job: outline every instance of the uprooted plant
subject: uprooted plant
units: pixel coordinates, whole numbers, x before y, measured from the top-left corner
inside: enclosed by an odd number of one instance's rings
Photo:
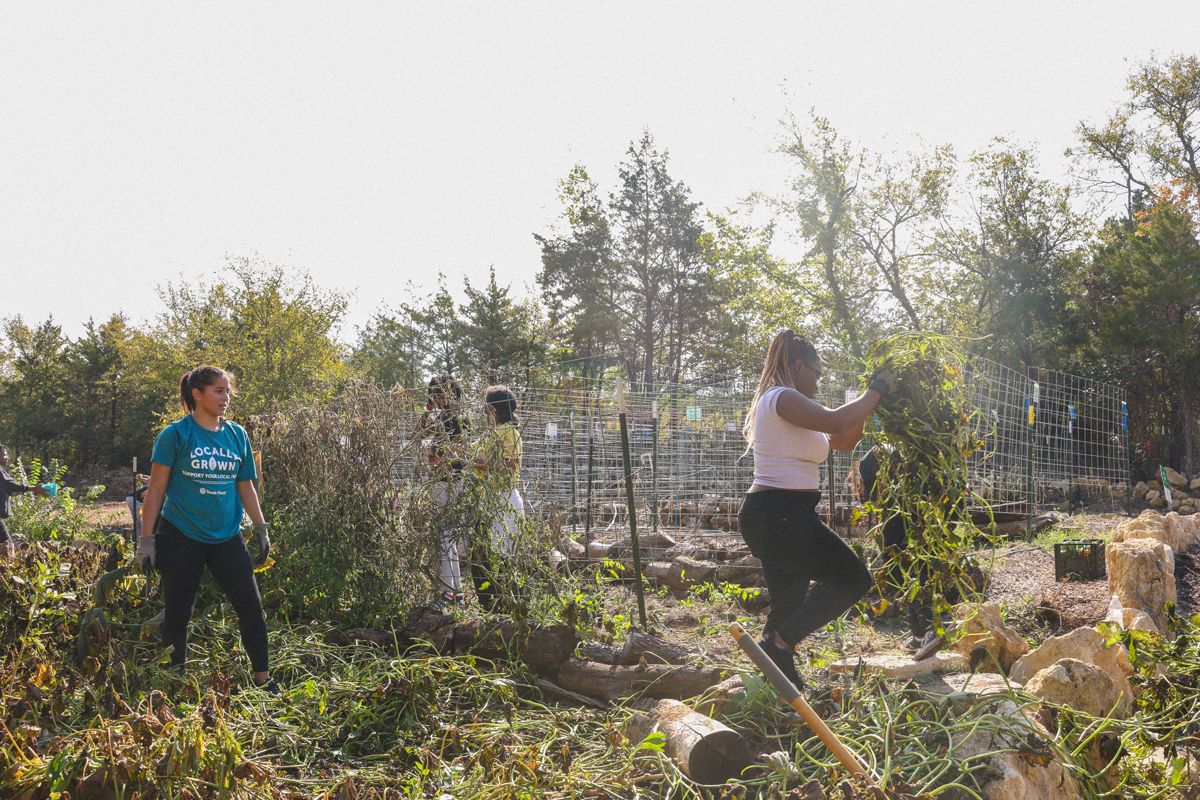
[[[888,365],[897,374],[897,386],[875,408],[879,426],[875,447],[880,466],[874,495],[864,506],[864,513],[900,519],[908,536],[906,548],[890,548],[875,570],[875,581],[883,596],[875,607],[877,612],[887,607],[890,597],[904,604],[920,604],[930,609],[941,634],[940,621],[955,602],[971,599],[981,590],[979,573],[967,553],[978,546],[980,537],[988,537],[972,522],[971,507],[989,509],[987,502],[968,485],[968,463],[985,445],[978,431],[984,421],[972,401],[970,368],[964,352],[946,337],[913,333],[890,337],[875,344],[867,359],[867,376]]]

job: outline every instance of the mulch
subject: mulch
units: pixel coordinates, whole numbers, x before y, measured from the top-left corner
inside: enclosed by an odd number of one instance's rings
[[[1191,546],[1185,553],[1176,554],[1175,563],[1175,573],[1177,596],[1177,609],[1181,614],[1186,615],[1200,613],[1200,544]]]
[[[1008,605],[1020,605],[1026,602],[1032,602],[1039,617],[1055,633],[1067,631],[1102,620],[1107,612],[1109,597],[1107,580],[1055,582],[1053,554],[1028,544],[1017,544],[997,550],[986,597]],[[979,555],[985,569],[993,564],[991,550]]]

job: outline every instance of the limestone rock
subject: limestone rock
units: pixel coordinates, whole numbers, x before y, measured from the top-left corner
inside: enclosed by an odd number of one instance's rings
[[[957,704],[964,706],[982,698],[997,694],[1006,694],[1022,688],[1021,684],[1014,682],[1002,675],[994,673],[948,673],[934,676],[920,683],[920,690],[932,695],[945,697]]]
[[[1146,501],[1151,508],[1166,508],[1168,504],[1165,498],[1157,490],[1153,490],[1147,493]]]
[[[984,672],[1009,671],[1014,663],[1030,649],[1028,643],[1002,621],[998,602],[990,601],[981,605],[963,604],[955,607],[954,616],[960,623],[962,634],[953,645],[954,650],[978,663],[978,670]],[[981,647],[987,654],[976,653]]]
[[[1132,699],[1134,693],[1128,679],[1133,673],[1126,651],[1117,644],[1105,646],[1105,636],[1094,627],[1082,627],[1063,635],[1048,638],[1040,646],[1017,661],[1010,673],[1010,679],[1025,684],[1038,672],[1065,658],[1072,658],[1097,666],[1106,672],[1127,699]]]
[[[1113,532],[1113,542],[1120,542],[1135,539],[1150,539],[1161,542],[1177,553],[1185,551],[1200,538],[1200,523],[1188,520],[1173,512],[1164,515],[1152,510],[1145,510],[1137,518],[1122,522]]]
[[[1132,499],[1135,501],[1141,501],[1145,499],[1148,492],[1150,490],[1148,485],[1144,481],[1140,481],[1133,487],[1132,494]]]
[[[1021,711],[1015,703],[1009,700],[996,701],[995,713],[1011,720],[1011,724],[997,727],[983,726],[962,741],[962,754],[965,759],[987,757],[986,780],[981,786],[982,795],[990,800],[1043,800],[1050,798],[1057,800],[1081,800],[1083,796],[1076,780],[1059,759],[1052,756],[1048,759],[1028,758],[1022,754],[1031,740],[1052,738],[1048,731]]]
[[[1189,486],[1189,490],[1194,491],[1200,491],[1200,477],[1195,477],[1190,481]]]
[[[1161,542],[1150,539],[1133,539],[1126,541],[1110,543],[1106,549],[1106,563],[1110,593],[1116,595],[1122,607],[1138,609],[1146,612],[1154,622],[1159,631],[1167,631],[1165,605],[1176,602],[1177,598],[1174,570],[1174,550]]]
[[[876,654],[842,659],[829,665],[828,670],[831,674],[854,674],[861,664],[864,674],[877,675],[896,680],[905,680],[939,672],[961,672],[964,667],[964,659],[959,653],[940,651],[931,657],[920,661],[914,661],[911,656],[892,654]]]
[[[1129,714],[1130,701],[1115,681],[1101,667],[1073,658],[1064,658],[1034,674],[1025,685],[1024,690],[1051,703],[1068,706],[1097,717],[1111,716],[1115,718],[1123,718]]]
[[[1187,479],[1181,474],[1172,468],[1170,467],[1164,467],[1169,485],[1173,488],[1185,488],[1188,484]]]
[[[1105,617],[1105,621],[1115,623],[1125,630],[1142,630],[1155,633],[1159,633],[1156,625],[1147,613],[1141,610],[1122,607],[1119,600],[1114,596],[1113,601]]]

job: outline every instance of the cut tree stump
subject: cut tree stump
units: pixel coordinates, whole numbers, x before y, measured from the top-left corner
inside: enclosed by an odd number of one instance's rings
[[[645,715],[634,715],[626,725],[626,736],[634,743],[640,742],[657,729],[665,736],[664,751],[690,779],[703,784],[721,784],[738,775],[754,761],[748,747],[740,734],[717,721],[694,711],[677,700],[665,699],[660,701]]]
[[[701,669],[673,665],[647,664],[632,666],[599,664],[572,657],[560,667],[556,682],[566,689],[603,700],[610,701],[638,694],[644,694],[648,697],[682,699],[698,695],[721,680],[720,670],[715,668]]]

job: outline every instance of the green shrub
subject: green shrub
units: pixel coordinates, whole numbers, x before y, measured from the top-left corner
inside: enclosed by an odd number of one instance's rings
[[[11,500],[11,517],[6,521],[11,532],[32,541],[60,540],[71,541],[87,537],[93,530],[86,512],[86,504],[94,501],[103,493],[105,486],[95,486],[88,488],[81,499],[76,498],[72,489],[61,484],[68,467],[55,461],[44,466],[38,458],[31,460],[27,467],[19,457],[13,466],[14,479],[19,483],[30,484],[55,483],[60,485],[56,496],[43,498],[31,493],[16,495]]]

